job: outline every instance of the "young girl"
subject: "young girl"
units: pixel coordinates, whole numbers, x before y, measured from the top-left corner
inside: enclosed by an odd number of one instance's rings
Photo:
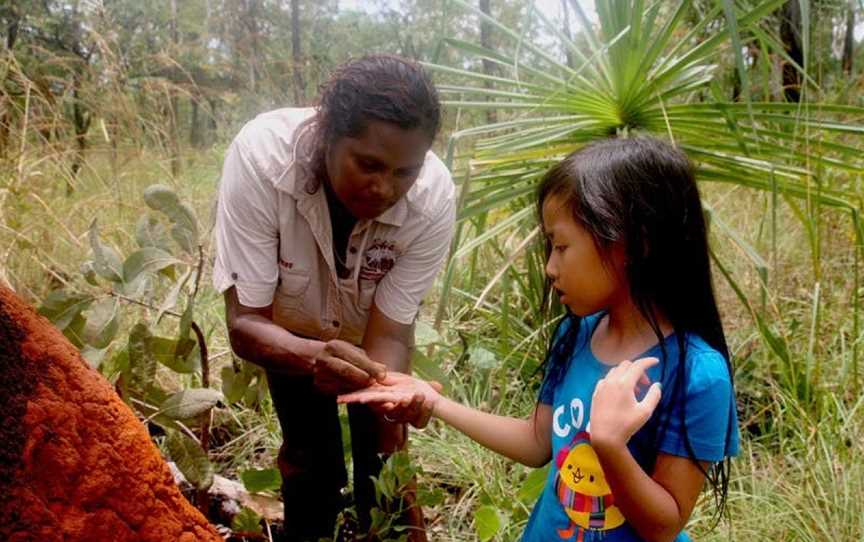
[[[488,448],[534,468],[553,461],[544,492],[533,510],[522,539],[527,542],[576,541],[686,541],[683,530],[707,478],[714,491],[718,512],[724,507],[728,478],[728,458],[738,452],[737,420],[728,351],[712,288],[705,222],[691,166],[684,153],[656,139],[638,138],[601,141],[573,153],[546,173],[539,189],[538,206],[547,240],[547,276],[568,311],[555,333],[545,363],[545,375],[534,414],[526,419],[497,416],[465,407],[439,394],[438,387],[407,375],[390,374],[383,383],[340,397],[341,402],[360,402],[394,410],[417,404]]]

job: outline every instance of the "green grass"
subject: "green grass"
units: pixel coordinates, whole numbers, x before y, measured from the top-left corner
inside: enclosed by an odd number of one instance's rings
[[[818,259],[813,256],[812,236],[782,201],[777,210],[776,237],[771,235],[769,196],[720,185],[703,185],[706,202],[771,265],[763,304],[758,272],[739,247],[715,228],[714,248],[747,296],[789,348],[790,364],[784,364],[766,347],[751,318],[728,284],[718,275],[716,285],[736,368],[743,437],[741,456],[734,461],[729,494],[729,518],[711,531],[711,501],[706,497],[695,510],[689,530],[696,540],[804,540],[860,541],[864,535],[864,401],[852,391],[852,353],[853,347],[851,297],[854,255],[847,217],[822,210],[815,227],[819,242]],[[72,196],[66,197],[61,156],[44,158],[34,152],[23,157],[23,175],[17,176],[17,164],[3,164],[3,176],[18,185],[0,210],[0,254],[6,277],[20,294],[37,305],[53,287],[82,284],[78,268],[89,256],[86,232],[92,218],[98,217],[103,240],[126,252],[134,245],[134,226],[143,209],[142,190],[151,183],[169,184],[195,208],[203,228],[209,233],[212,205],[221,165],[220,148],[188,154],[182,176],[172,180],[161,158],[127,151],[113,180],[107,152],[93,152]],[[484,243],[473,265],[459,265],[442,327],[443,337],[432,358],[446,376],[453,398],[502,414],[525,416],[532,410],[540,380],[535,370],[545,344],[535,322],[525,326],[523,316],[533,313],[532,286],[525,282],[528,260],[522,259],[491,289],[479,308],[474,308],[479,293],[520,239],[502,236],[500,248]],[[494,506],[507,521],[495,540],[517,540],[533,503],[520,501],[518,494],[530,470],[492,454],[450,428],[434,421],[428,429],[411,433],[411,453],[423,468],[422,485],[443,490],[444,501],[426,509],[432,540],[475,540],[474,512],[481,506]],[[216,411],[212,456],[220,473],[234,477],[242,468],[272,466],[279,444],[278,423],[268,398],[254,408],[240,405]],[[209,337],[210,352],[216,357],[211,373],[218,387],[220,369],[231,364],[221,299],[208,284],[213,249],[207,247],[208,260],[197,315]],[[463,355],[464,344],[488,350],[495,362],[482,366]],[[195,377],[179,377],[162,369],[159,380],[167,389],[190,385]],[[119,336],[123,337],[145,309],[126,307]],[[437,293],[432,292],[420,317],[429,324],[434,321]],[[806,380],[790,387],[796,374]]]

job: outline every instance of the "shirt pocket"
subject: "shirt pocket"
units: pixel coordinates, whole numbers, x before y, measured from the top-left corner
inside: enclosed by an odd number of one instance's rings
[[[311,279],[308,272],[292,270],[280,269],[279,284],[277,288],[277,294],[279,297],[280,306],[296,308],[303,306],[306,294]]]

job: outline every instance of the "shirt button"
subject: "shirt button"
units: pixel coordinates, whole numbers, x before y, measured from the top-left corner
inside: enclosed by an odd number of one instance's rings
[[[332,324],[333,324],[334,327],[338,327],[340,326],[340,322],[337,320],[333,320]]]
[[[349,250],[350,250],[350,253],[355,254],[357,253],[357,248],[355,246],[351,246]]]
[[[238,276],[237,273],[231,273],[231,276],[232,280],[237,280]]]

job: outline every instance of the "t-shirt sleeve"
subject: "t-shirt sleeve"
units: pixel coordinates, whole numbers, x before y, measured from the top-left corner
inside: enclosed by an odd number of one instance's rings
[[[713,462],[738,454],[738,426],[733,387],[724,357],[716,351],[711,350],[688,354],[689,377],[685,397],[687,402],[683,406],[686,435],[697,460]],[[671,411],[667,430],[663,436],[659,448],[661,452],[684,457],[689,457],[685,440],[685,433],[681,423],[682,405],[676,404]]]
[[[455,228],[456,203],[454,198],[449,198],[423,231],[411,243],[378,285],[375,294],[375,305],[389,318],[403,324],[413,324],[421,301],[431,286],[448,252]]]
[[[271,304],[278,280],[278,247],[279,239],[278,216],[278,196],[275,188],[270,181],[258,174],[250,156],[240,141],[234,140],[226,155],[219,189],[214,233],[216,250],[213,274],[213,282],[216,290],[221,293],[235,285],[241,305],[252,307],[263,307]]]

